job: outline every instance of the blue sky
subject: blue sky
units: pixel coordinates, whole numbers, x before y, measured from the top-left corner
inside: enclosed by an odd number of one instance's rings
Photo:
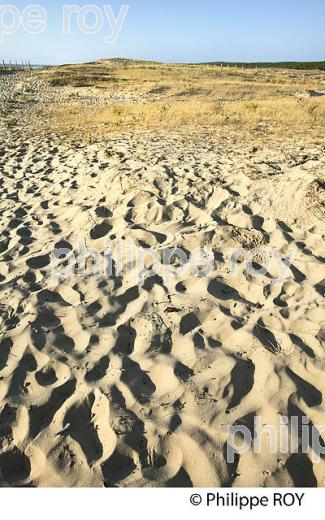
[[[14,4],[21,12],[28,4],[41,4],[48,13],[47,30],[41,34],[28,34],[21,28],[13,34],[5,34],[3,43],[0,43],[0,59],[29,59],[35,63],[59,63],[88,61],[100,58],[121,56],[125,57],[176,62],[222,61],[273,61],[296,60],[325,60],[325,0],[159,0],[99,0],[78,1],[34,0],[30,2],[21,0],[12,0],[1,4]],[[111,35],[111,29],[105,17],[102,31],[95,34],[84,34],[78,28],[75,17],[71,18],[71,34],[62,34],[62,10],[64,4],[75,4],[81,6],[95,4],[100,7],[110,4],[116,17],[122,5],[129,4],[129,10],[118,40],[113,44],[105,44],[105,36]],[[87,23],[92,23],[93,19],[90,15]],[[5,23],[9,23],[9,18],[6,14]]]

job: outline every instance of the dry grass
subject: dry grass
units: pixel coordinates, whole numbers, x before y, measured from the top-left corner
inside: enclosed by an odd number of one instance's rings
[[[182,86],[197,86],[204,89],[212,89],[218,82],[239,83],[265,87],[296,88],[303,85],[310,88],[324,86],[325,72],[319,71],[298,71],[279,69],[244,69],[232,67],[223,67],[208,65],[169,65],[141,62],[120,62],[112,60],[100,62],[93,64],[64,66],[46,70],[43,74],[52,85],[89,86],[111,87],[113,82],[123,89],[141,89],[156,85],[161,86],[162,84],[175,90]]]
[[[186,126],[195,129],[206,127],[228,127],[233,130],[240,129],[250,131],[267,131],[272,133],[289,135],[300,133],[311,132],[322,135],[325,125],[325,100],[298,102],[294,99],[284,98],[280,100],[267,100],[256,102],[232,102],[221,105],[194,100],[173,102],[164,104],[158,102],[124,105],[114,105],[103,111],[97,111],[90,107],[85,107],[81,109],[80,104],[76,103],[65,106],[49,108],[50,130],[72,136],[84,131],[91,133],[120,130],[170,128],[175,129]]]
[[[102,62],[92,65],[69,66],[52,69],[42,74],[51,85],[71,87],[72,91],[81,92],[86,86],[95,95],[114,93],[123,93],[126,100],[122,103],[107,105],[105,109],[91,106],[70,94],[69,102],[50,107],[47,120],[49,130],[69,135],[82,132],[93,134],[117,130],[190,127],[196,129],[203,127],[228,127],[235,130],[242,129],[273,132],[279,134],[295,134],[299,132],[307,132],[322,135],[325,127],[325,97],[308,98],[302,94],[309,90],[325,90],[325,72],[317,71],[294,71],[290,70],[225,68],[213,66],[166,65],[150,63],[125,62]]]

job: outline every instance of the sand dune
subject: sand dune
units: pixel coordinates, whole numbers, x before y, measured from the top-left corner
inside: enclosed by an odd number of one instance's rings
[[[0,149],[1,238],[0,289],[0,481],[2,486],[258,486],[325,485],[324,458],[316,464],[309,454],[276,453],[270,455],[265,438],[259,455],[250,450],[230,463],[226,457],[227,427],[237,423],[252,429],[255,415],[279,429],[279,416],[308,416],[312,425],[324,425],[324,240],[324,149],[321,144],[302,145],[285,141],[254,148],[249,143],[233,142],[229,135],[216,139],[162,131],[158,134],[125,133],[94,144],[63,143],[58,136],[20,138],[13,143],[3,137]],[[75,251],[80,241],[103,254],[107,240],[132,240],[136,246],[161,252],[174,246],[189,252],[202,246],[214,252],[214,266],[207,276],[199,277],[187,273],[167,280],[158,274],[137,285],[133,269],[108,278],[104,273],[95,275],[90,261],[83,277],[74,272],[64,280],[53,280],[50,256],[55,247]],[[283,258],[294,252],[293,260],[283,285],[271,284],[278,273],[273,263],[261,278],[248,275],[240,261],[232,274],[228,251],[238,248],[249,250],[257,247],[275,248]]]

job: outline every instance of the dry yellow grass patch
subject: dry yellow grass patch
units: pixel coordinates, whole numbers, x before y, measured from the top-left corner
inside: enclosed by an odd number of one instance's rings
[[[215,87],[219,82],[231,84],[251,85],[256,87],[301,88],[316,88],[324,85],[325,71],[300,71],[280,69],[244,69],[232,67],[222,67],[211,65],[170,65],[141,62],[124,61],[120,63],[115,61],[105,61],[92,64],[63,66],[47,70],[42,74],[52,85],[88,86],[111,87],[115,84],[119,89],[128,90],[134,88],[138,89],[164,86],[176,90],[185,86],[206,89]]]
[[[106,131],[141,129],[169,128],[190,127],[195,130],[204,127],[228,127],[234,130],[244,128],[248,130],[266,130],[272,133],[283,134],[293,134],[309,132],[322,135],[325,127],[325,99],[301,102],[291,98],[285,98],[278,100],[246,101],[242,102],[236,101],[223,104],[218,104],[196,100],[177,101],[165,103],[155,102],[125,105],[114,105],[103,111],[99,111],[91,107],[81,107],[78,103],[50,108],[48,122],[50,130],[68,135],[72,135],[84,131],[91,133],[102,133]]]
[[[242,128],[259,131],[263,130],[279,134],[313,133],[322,136],[325,126],[325,97],[311,97],[302,95],[310,90],[324,90],[325,80],[325,71],[294,71],[290,70],[226,68],[213,66],[166,65],[150,63],[116,62],[100,62],[97,64],[60,67],[44,72],[43,76],[49,83],[58,87],[66,85],[71,87],[72,92],[81,93],[84,87],[91,88],[93,95],[124,93],[125,102],[97,108],[73,96],[69,101],[49,108],[45,129],[70,135],[82,132],[95,135],[118,130],[190,127],[197,130],[203,127],[228,127],[235,130]]]

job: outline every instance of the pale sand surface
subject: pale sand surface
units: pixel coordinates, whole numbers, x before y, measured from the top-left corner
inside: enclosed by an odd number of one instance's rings
[[[323,143],[281,139],[254,148],[251,140],[230,135],[211,136],[205,132],[187,135],[186,131],[125,132],[91,144],[9,130],[3,131],[0,146],[1,239],[0,244],[0,482],[2,486],[258,486],[325,485],[325,462],[314,463],[310,455],[270,454],[265,440],[260,453],[247,452],[230,464],[226,459],[227,427],[239,423],[251,429],[255,415],[262,417],[262,423],[279,427],[280,416],[308,416],[312,424],[325,425],[324,395],[325,390],[324,315],[324,191],[325,151]],[[156,275],[138,287],[131,271],[115,278],[94,275],[90,264],[86,277],[73,273],[65,281],[53,282],[48,257],[55,247],[76,248],[80,240],[103,253],[107,239],[132,239],[141,247],[150,246],[160,252],[173,245],[189,251],[204,246],[215,252],[214,270],[202,279],[188,274],[167,281]],[[273,265],[264,277],[255,278],[245,273],[243,264],[238,263],[236,276],[230,274],[229,249],[263,247],[276,248],[284,257],[294,250],[294,259],[283,286],[271,285],[277,269]]]

